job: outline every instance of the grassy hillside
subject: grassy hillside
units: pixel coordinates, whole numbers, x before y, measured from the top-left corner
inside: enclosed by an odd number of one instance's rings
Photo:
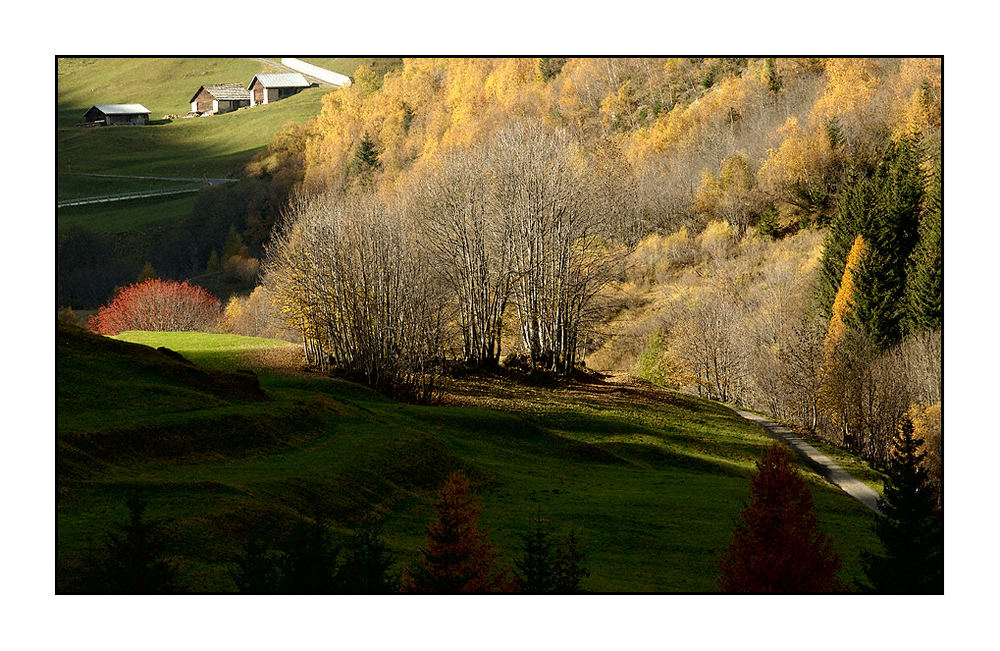
[[[190,110],[190,99],[202,85],[222,83],[240,83],[245,86],[249,84],[254,74],[265,72],[282,72],[279,68],[248,58],[60,58],[57,62],[57,118],[59,127],[67,127],[82,121],[84,113],[94,104],[141,103],[152,112],[150,119],[156,120],[167,114],[183,115]]]
[[[71,199],[131,192],[174,189],[194,185],[189,181],[172,181],[145,179],[105,177],[98,177],[74,174],[61,174],[57,187],[57,200]]]
[[[279,102],[204,118],[179,119],[170,122],[133,127],[93,128],[60,128],[58,132],[58,171],[194,177],[220,177],[239,173],[241,167],[252,155],[266,146],[276,132],[288,122],[303,122],[319,112],[322,97],[330,89],[312,87]]]
[[[594,383],[548,389],[526,386],[511,379],[451,381],[442,406],[415,406],[396,403],[353,384],[313,375],[271,369],[274,357],[234,362],[229,351],[266,346],[266,342],[188,333],[129,333],[121,337],[169,347],[207,366],[228,370],[248,363],[256,369],[261,391],[250,374],[205,370],[151,348],[101,338],[60,326],[57,343],[59,585],[69,589],[87,554],[113,522],[124,520],[123,496],[138,487],[150,501],[149,516],[167,518],[168,553],[180,569],[183,586],[192,590],[232,590],[229,565],[248,534],[262,526],[285,528],[296,517],[322,517],[332,522],[338,535],[373,509],[386,516],[385,535],[403,564],[415,561],[431,511],[429,498],[451,470],[464,469],[473,480],[484,505],[483,516],[507,561],[517,554],[519,534],[536,511],[559,532],[577,530],[591,574],[585,586],[598,591],[713,591],[717,557],[728,543],[736,517],[749,492],[748,480],[754,461],[770,441],[762,431],[719,405],[647,386]],[[824,529],[832,534],[845,563],[845,578],[859,573],[857,553],[876,544],[868,510],[806,470]]]
[[[163,188],[166,182],[149,180],[117,181],[80,174],[87,173],[180,177],[239,177],[246,162],[269,143],[276,132],[289,122],[304,122],[319,112],[322,96],[331,89],[311,88],[283,101],[208,118],[179,119],[167,122],[160,119],[167,114],[184,115],[190,108],[189,99],[203,84],[232,82],[247,83],[257,72],[274,72],[278,69],[253,59],[171,58],[129,58],[125,59],[59,59],[57,65],[57,195],[60,199],[130,191]],[[130,230],[179,219],[189,214],[193,199],[171,197],[138,204],[123,202],[104,206],[60,209],[56,221],[61,230],[73,224],[100,230]],[[74,126],[93,103],[141,103],[151,110],[153,124],[141,127],[79,128]]]
[[[276,362],[296,357],[301,358],[301,346],[289,343],[282,340],[222,334],[179,332],[162,332],[128,331],[113,337],[118,340],[157,348],[162,346],[173,350],[182,351],[184,357],[197,364],[221,370],[236,370],[240,368],[250,368],[264,364],[271,360]]]
[[[347,76],[353,77],[356,70],[362,65],[367,65],[379,75],[383,75],[390,70],[402,67],[402,59],[394,57],[306,57],[301,60]]]
[[[77,227],[92,231],[124,232],[135,231],[147,231],[153,227],[171,224],[190,214],[195,204],[197,194],[192,193],[162,197],[154,197],[120,202],[91,204],[58,208],[57,227],[61,230]]]

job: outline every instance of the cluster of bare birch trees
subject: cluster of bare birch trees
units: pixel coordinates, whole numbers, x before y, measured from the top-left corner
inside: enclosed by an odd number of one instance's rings
[[[287,324],[302,333],[307,362],[325,371],[333,365],[381,390],[394,391],[401,389],[425,396],[432,390],[430,371],[439,358],[443,294],[432,280],[430,261],[415,240],[415,231],[405,223],[406,214],[395,197],[360,192],[349,200],[329,194],[298,200],[281,230],[273,238],[266,270],[266,284]]]
[[[595,317],[592,298],[621,269],[627,246],[637,239],[636,187],[626,164],[611,151],[585,152],[566,132],[533,122],[517,122],[504,126],[479,145],[443,153],[414,172],[395,188],[320,195],[298,201],[273,241],[266,267],[266,282],[287,323],[303,334],[308,362],[322,368],[335,366],[383,390],[417,390],[423,398],[451,343],[462,363],[484,369],[498,365],[505,320],[516,322],[522,351],[535,367],[566,376],[576,364],[580,335]]]

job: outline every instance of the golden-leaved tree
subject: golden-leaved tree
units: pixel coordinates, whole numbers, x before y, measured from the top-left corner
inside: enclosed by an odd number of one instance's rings
[[[843,353],[849,337],[847,321],[856,301],[854,277],[860,266],[866,245],[864,239],[858,234],[850,250],[842,279],[833,304],[831,320],[824,340],[823,355],[823,405],[834,421],[840,427],[846,443],[852,435],[859,417],[856,403],[859,375],[862,371],[855,355]]]

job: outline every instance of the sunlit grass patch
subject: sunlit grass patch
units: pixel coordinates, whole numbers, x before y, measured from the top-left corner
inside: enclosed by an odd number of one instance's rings
[[[119,340],[145,345],[155,348],[164,347],[179,353],[190,361],[211,368],[226,370],[245,368],[249,369],[301,364],[301,346],[282,340],[226,334],[195,332],[170,332],[126,331],[114,337]]]

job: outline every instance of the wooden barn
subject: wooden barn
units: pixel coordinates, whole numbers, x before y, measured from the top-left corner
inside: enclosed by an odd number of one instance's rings
[[[250,95],[250,106],[265,104],[285,98],[297,93],[311,85],[301,73],[263,73],[255,75],[248,88]]]
[[[85,122],[94,123],[102,122],[106,125],[145,125],[149,123],[150,111],[140,104],[113,104],[109,105],[95,105],[84,114]]]
[[[191,112],[203,114],[207,113],[218,114],[234,111],[240,108],[250,106],[250,92],[239,83],[227,83],[202,86],[191,99]]]

